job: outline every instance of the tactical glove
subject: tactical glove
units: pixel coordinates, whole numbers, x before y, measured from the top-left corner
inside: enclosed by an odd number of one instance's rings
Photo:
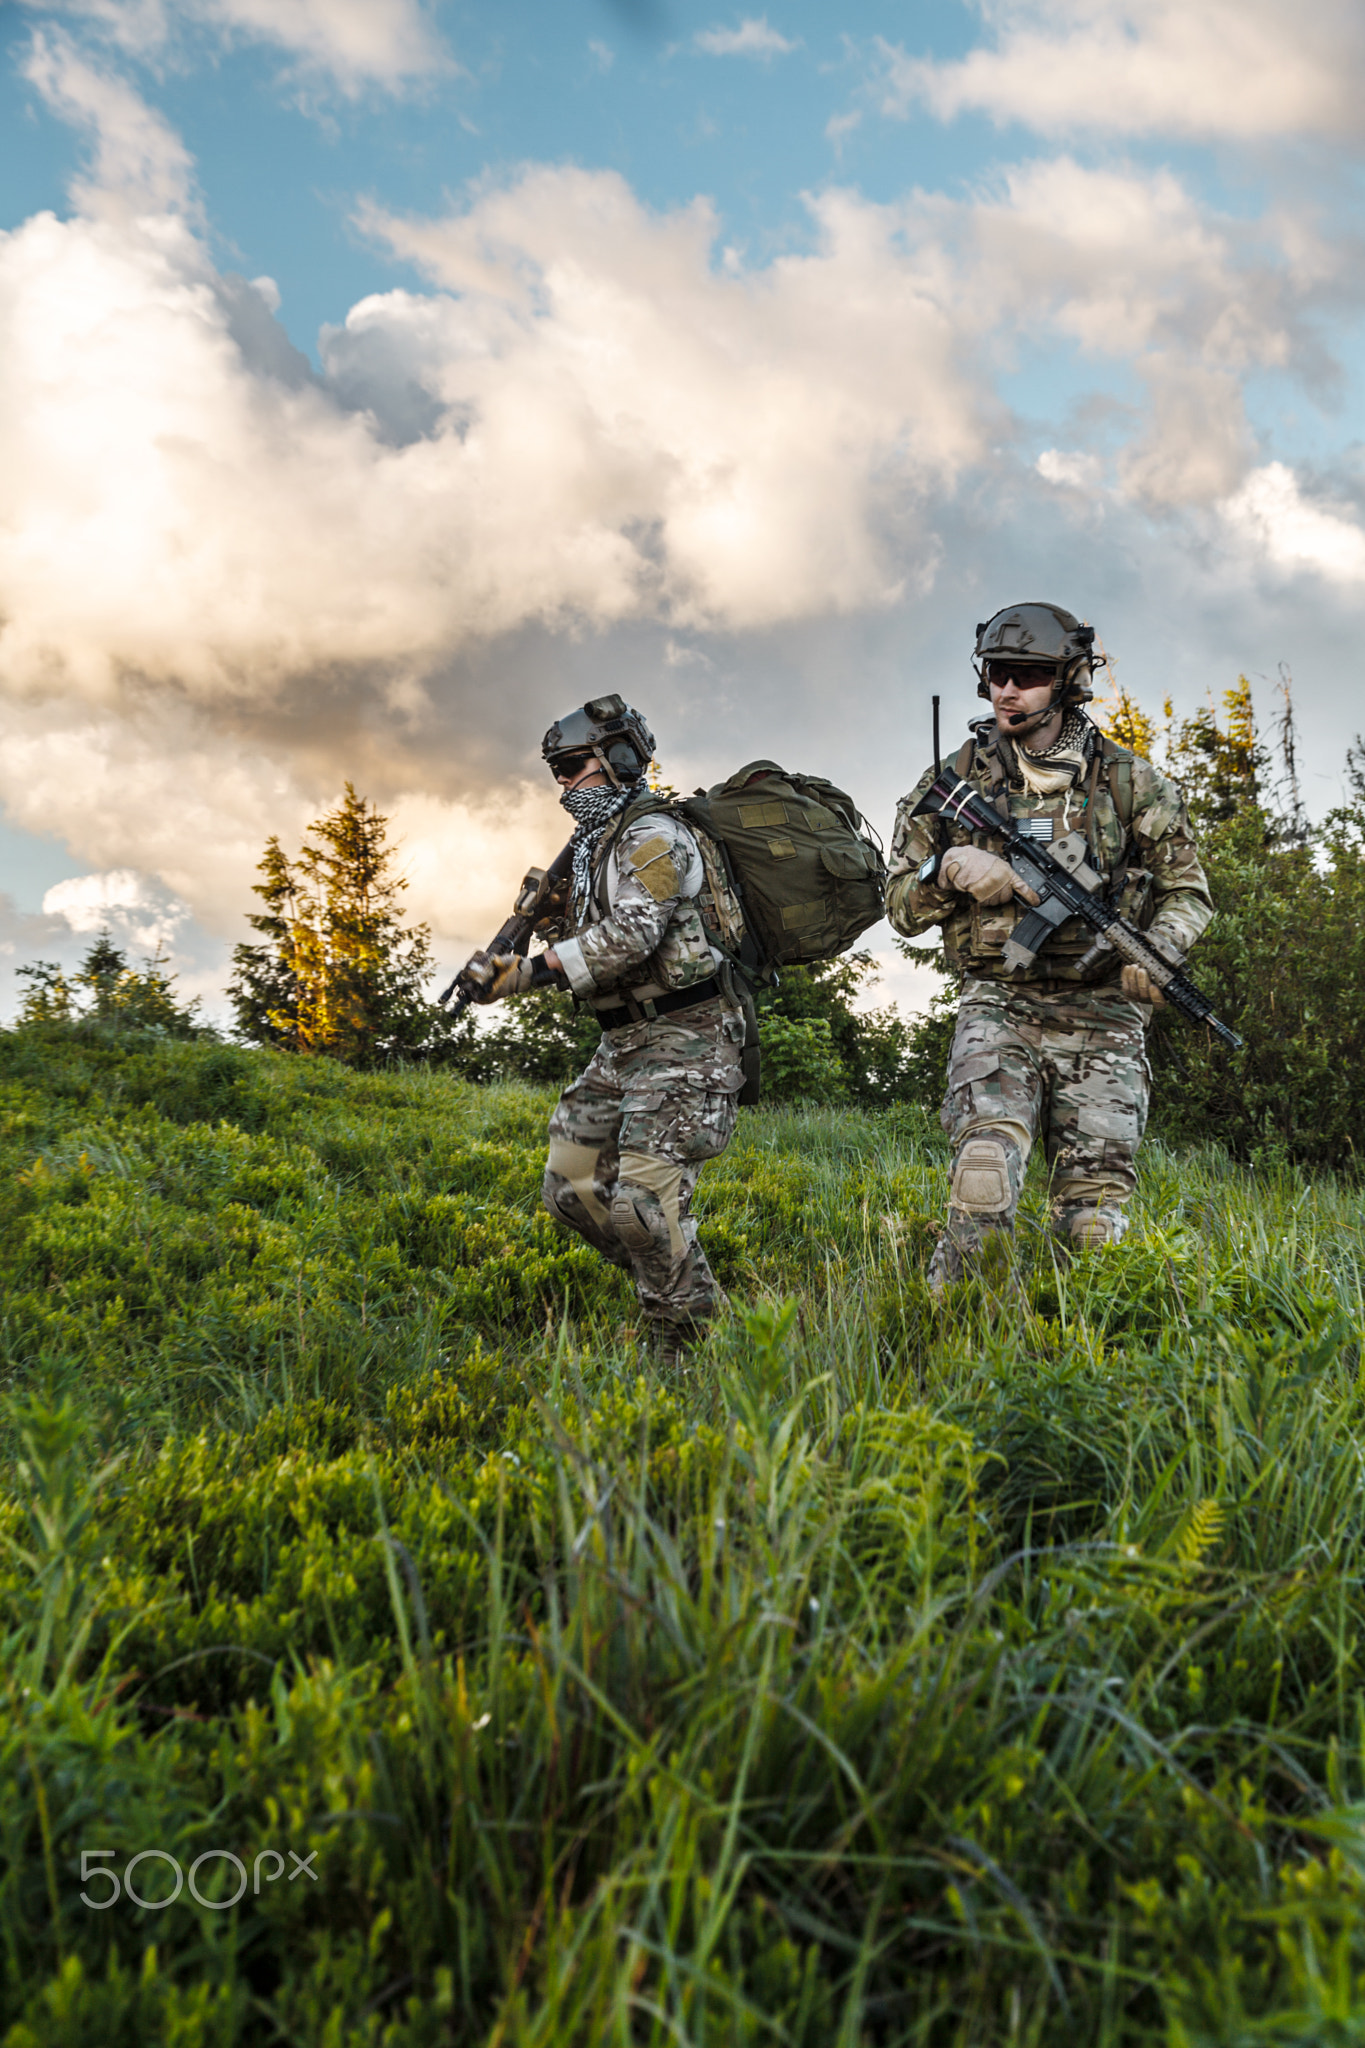
[[[1120,984],[1123,995],[1132,1001],[1150,1003],[1158,1007],[1165,1006],[1166,999],[1160,987],[1143,967],[1130,963],[1124,965],[1121,973]]]
[[[1018,878],[1004,859],[983,849],[968,845],[951,847],[939,862],[938,886],[969,894],[982,905],[1006,904],[1014,894],[1030,905],[1039,903],[1038,895]]]
[[[531,958],[515,953],[492,953],[481,951],[473,955],[463,971],[463,976],[477,988],[471,1000],[484,1005],[539,987],[567,988],[569,984],[562,970],[550,968],[543,954]]]

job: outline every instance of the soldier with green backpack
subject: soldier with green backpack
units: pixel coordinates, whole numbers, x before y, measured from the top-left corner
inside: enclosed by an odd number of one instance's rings
[[[553,984],[596,1011],[603,1037],[586,1071],[566,1088],[551,1120],[543,1199],[555,1218],[631,1274],[657,1347],[676,1360],[724,1300],[698,1239],[690,1205],[701,1166],[729,1143],[740,1101],[757,1099],[757,1033],[752,992],[786,963],[832,957],[881,916],[885,867],[849,798],[826,782],[789,774],[773,762],[754,762],[711,790],[682,800],[651,790],[645,777],[655,743],[643,718],[615,695],[590,701],[550,727],[542,751],[578,829],[551,869],[529,871],[512,917],[486,951],[476,953],[446,993],[483,1003]],[[527,955],[532,935],[550,940],[547,952]]]
[[[1081,709],[1092,697],[1094,631],[1059,606],[1030,602],[1007,608],[976,629],[978,688],[994,715],[974,723],[949,775],[930,767],[898,810],[886,900],[889,921],[907,937],[941,926],[948,963],[963,979],[942,1119],[955,1150],[947,1222],[930,1267],[930,1286],[940,1294],[992,1240],[1011,1233],[1030,1148],[1040,1139],[1049,1167],[1053,1230],[1067,1250],[1104,1246],[1123,1236],[1151,1081],[1144,1050],[1145,1029],[1165,985],[1188,1006],[1195,996],[1180,967],[1214,912],[1181,793],[1155,766],[1103,734]],[[1080,917],[1027,912],[1040,898],[1005,857],[1004,833],[971,827],[972,792],[986,797],[1000,823],[1072,867],[1088,892],[1149,942],[1148,968],[1128,960]]]

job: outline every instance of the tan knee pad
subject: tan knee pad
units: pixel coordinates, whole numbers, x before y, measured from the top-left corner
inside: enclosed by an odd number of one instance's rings
[[[949,1198],[955,1207],[970,1215],[1000,1215],[1008,1211],[1012,1201],[1008,1151],[999,1136],[985,1134],[967,1139],[957,1156]]]
[[[1068,1226],[1068,1235],[1073,1248],[1080,1250],[1102,1248],[1119,1242],[1126,1233],[1127,1219],[1123,1214],[1105,1216],[1101,1213],[1082,1210],[1071,1216]]]
[[[620,1157],[618,1189],[612,1208],[613,1225],[623,1242],[635,1249],[643,1249],[651,1240],[651,1233],[639,1216],[632,1197],[634,1189],[639,1188],[653,1194],[659,1203],[668,1231],[671,1254],[676,1259],[681,1258],[687,1247],[680,1220],[682,1169],[674,1163],[651,1154],[626,1150]]]
[[[549,1177],[554,1174],[566,1181],[591,1220],[601,1228],[609,1223],[608,1211],[596,1192],[593,1178],[603,1149],[560,1138],[553,1138],[549,1144],[544,1192],[545,1206],[557,1213],[557,1206]]]

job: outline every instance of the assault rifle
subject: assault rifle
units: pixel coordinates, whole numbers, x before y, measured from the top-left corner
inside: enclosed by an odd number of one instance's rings
[[[1131,925],[1101,898],[1102,879],[1088,863],[1089,845],[1079,830],[1051,842],[1036,841],[1020,826],[1030,823],[1003,816],[991,802],[949,768],[938,776],[915,809],[915,815],[938,815],[969,830],[1002,838],[1012,871],[1041,898],[1018,922],[1003,949],[1007,974],[1031,967],[1041,946],[1070,916],[1079,916],[1098,936],[1079,964],[1082,971],[1099,961],[1105,951],[1115,951],[1127,962],[1142,968],[1162,993],[1189,1021],[1206,1024],[1230,1049],[1239,1049],[1244,1041],[1214,1015],[1212,1005],[1184,972],[1180,959],[1161,942]]]
[[[490,955],[526,954],[538,923],[552,910],[555,899],[569,881],[572,871],[572,844],[570,840],[555,858],[548,870],[529,870],[520,887],[513,912],[484,950]],[[437,998],[439,1007],[447,1007],[453,995],[458,998],[450,1009],[452,1017],[458,1019],[469,1006],[483,994],[483,984],[470,976],[466,964]]]

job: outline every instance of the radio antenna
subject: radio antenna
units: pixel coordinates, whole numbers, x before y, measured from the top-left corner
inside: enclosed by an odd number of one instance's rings
[[[934,766],[936,780],[941,773],[940,744],[940,697],[935,694],[932,698],[932,715]]]

